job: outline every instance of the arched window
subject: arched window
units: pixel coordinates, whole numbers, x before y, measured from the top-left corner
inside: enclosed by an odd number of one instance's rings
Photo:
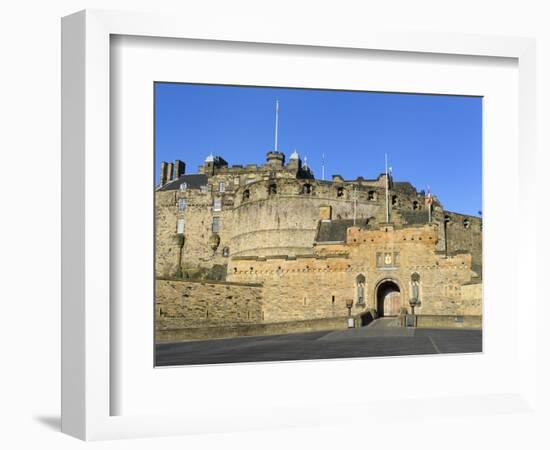
[[[247,188],[243,193],[242,200],[245,201],[249,200],[250,196],[250,192]]]
[[[375,201],[376,199],[376,192],[373,190],[369,191],[368,192],[368,197],[367,197],[369,201]]]
[[[302,194],[311,194],[312,192],[312,185],[308,183],[307,183],[302,186]]]
[[[229,255],[229,247],[224,247],[222,251],[222,256],[224,257],[228,257]]]
[[[277,194],[277,185],[274,183],[270,183],[268,187],[268,194],[271,195]]]
[[[344,195],[344,188],[340,186],[341,187],[337,187],[337,197],[343,197]]]
[[[419,210],[420,208],[419,202],[417,201],[413,201],[413,210]]]
[[[468,229],[470,226],[470,220],[467,218],[465,218],[463,222],[463,224],[464,228]]]
[[[356,278],[356,284],[357,300],[357,304],[361,304],[361,305],[365,303],[365,278],[363,274],[359,274]]]

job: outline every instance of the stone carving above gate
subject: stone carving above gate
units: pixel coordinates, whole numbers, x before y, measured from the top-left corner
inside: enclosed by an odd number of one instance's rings
[[[400,260],[400,256],[399,252],[394,252],[387,251],[383,252],[376,252],[376,267],[379,269],[390,269],[399,267]]]

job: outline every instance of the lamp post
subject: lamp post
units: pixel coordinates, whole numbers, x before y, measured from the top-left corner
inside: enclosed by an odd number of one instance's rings
[[[412,313],[409,315],[410,314],[405,315],[405,326],[408,327],[416,327],[416,319],[414,311],[415,306],[417,306],[419,302],[417,297],[411,297],[409,301],[411,308]]]
[[[409,301],[409,303],[411,307],[412,314],[414,317],[414,309],[415,307],[418,303],[418,298],[411,298]]]
[[[347,299],[346,302],[346,306],[348,309],[348,328],[354,328],[354,320],[351,316],[351,311],[353,304],[353,299]]]

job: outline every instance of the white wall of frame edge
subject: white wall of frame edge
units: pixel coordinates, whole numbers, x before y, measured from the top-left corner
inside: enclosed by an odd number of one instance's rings
[[[66,101],[64,120],[74,119],[74,123],[64,122],[64,174],[78,166],[85,184],[70,194],[64,189],[64,231],[63,372],[64,376],[63,425],[65,431],[83,438],[93,439],[115,437],[182,433],[181,417],[108,417],[109,373],[105,357],[109,344],[104,328],[109,309],[102,300],[92,304],[84,299],[108,299],[108,266],[93,267],[95,263],[108,261],[108,250],[98,244],[98,239],[109,239],[109,217],[103,206],[108,203],[109,194],[104,177],[109,166],[109,158],[102,149],[108,148],[108,34],[123,34],[264,41],[336,46],[347,46],[408,51],[506,56],[519,58],[520,90],[520,145],[522,150],[519,165],[520,179],[518,197],[524,199],[518,206],[526,219],[534,221],[533,198],[526,194],[534,191],[533,178],[527,175],[534,164],[534,60],[534,47],[532,41],[520,39],[467,37],[459,40],[447,35],[430,36],[369,33],[363,40],[340,32],[339,38],[303,36],[267,36],[259,30],[237,32],[230,28],[209,33],[183,20],[158,16],[95,12],[65,20],[66,34],[72,25],[78,38],[73,51],[86,61],[84,74],[68,60],[64,62],[65,78],[73,81],[74,96],[86,92],[85,103]],[[533,381],[535,354],[522,350],[521,395],[503,396],[485,412],[489,414],[500,411],[495,405],[516,405],[522,411],[525,400],[531,405],[535,394]],[[329,410],[303,421],[305,410],[296,416],[289,415],[275,426],[292,425],[297,420],[304,426],[326,420],[347,419],[346,405]],[[527,233],[518,250],[520,260],[535,261],[535,235]],[[518,323],[520,340],[531,349],[536,333],[530,330],[527,318],[520,313]],[[199,419],[191,432],[213,430],[212,424]],[[227,424],[228,429],[250,429],[251,422],[239,425]],[[75,155],[76,161],[71,162],[66,151],[78,149]],[[69,247],[74,242],[85,242],[84,249]],[[476,404],[488,406],[487,399],[479,398]],[[74,238],[68,233],[71,229],[79,231]],[[86,211],[78,210],[77,204],[84,205]],[[529,276],[520,270],[517,277]],[[64,83],[64,93],[72,86]],[[93,216],[93,224],[83,222]],[[377,410],[384,411],[383,403]],[[453,400],[446,402],[452,408]],[[63,182],[71,183],[71,177]],[[418,404],[412,409],[418,412]]]

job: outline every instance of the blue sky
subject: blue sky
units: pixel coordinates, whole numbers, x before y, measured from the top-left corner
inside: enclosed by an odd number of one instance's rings
[[[201,85],[194,84],[155,83],[156,125],[156,180],[158,184],[160,161],[182,160],[186,162],[186,173],[196,173],[198,167],[210,153],[221,156],[231,164],[265,163],[265,153],[274,147],[275,100],[279,99],[279,149],[288,156],[295,148],[301,157],[305,156],[316,177],[321,178],[322,153],[325,155],[325,173],[327,180],[334,174],[341,174],[345,179],[374,178],[384,171],[384,156],[387,152],[395,181],[409,181],[420,190],[430,188],[448,210],[475,215],[481,210],[482,98],[472,97],[275,88]]]

